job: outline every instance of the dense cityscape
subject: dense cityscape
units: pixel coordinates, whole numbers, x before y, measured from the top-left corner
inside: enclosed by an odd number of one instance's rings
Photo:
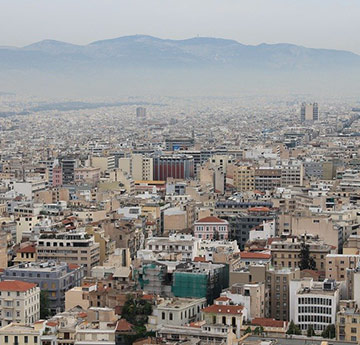
[[[314,99],[308,95],[240,95],[236,97],[129,97],[101,100],[53,100],[2,93],[0,99],[0,344],[32,345],[223,344],[231,345],[314,344],[359,344],[360,338],[360,107],[357,99]]]

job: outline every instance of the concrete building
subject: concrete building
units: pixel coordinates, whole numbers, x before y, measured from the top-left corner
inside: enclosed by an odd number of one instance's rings
[[[354,269],[358,267],[360,259],[360,255],[333,254],[328,254],[325,261],[326,273],[326,278],[331,279],[338,281],[345,281],[348,268],[349,269]]]
[[[40,317],[40,289],[36,284],[22,281],[12,280],[5,280],[0,282],[0,326],[4,326],[12,322],[16,322],[28,325],[37,321]]]
[[[255,168],[250,166],[236,166],[233,174],[234,185],[238,191],[242,192],[255,190]]]
[[[85,232],[77,231],[79,232],[68,232],[52,234],[43,233],[40,236],[37,243],[37,253],[39,261],[46,261],[55,260],[84,267],[85,275],[90,275],[91,268],[99,265],[100,257],[100,247],[98,243],[96,243],[93,236],[89,235]]]
[[[267,288],[269,291],[269,302],[268,309],[269,315],[266,316],[277,320],[288,321],[290,316],[290,303],[291,299],[290,292],[290,281],[296,279],[300,279],[300,270],[297,268],[288,269],[290,268],[284,268],[279,270],[272,268],[266,271],[266,280]]]
[[[174,254],[174,257],[179,258],[184,261],[189,260],[194,260],[194,258],[198,256],[200,245],[200,240],[188,234],[173,234],[168,237],[153,237],[146,239],[145,246],[145,251],[151,251],[155,256],[159,255]]]
[[[240,332],[245,318],[244,315],[244,306],[238,305],[230,305],[229,300],[226,301],[222,299],[216,300],[214,304],[205,308],[201,310],[204,319],[208,325],[224,325],[231,326],[233,333],[235,333],[238,338],[240,337]]]
[[[261,192],[270,191],[281,186],[281,169],[275,168],[261,167],[256,169],[255,168],[254,181],[255,185],[255,189],[261,191]]]
[[[321,271],[325,271],[325,259],[327,255],[334,251],[333,247],[324,243],[324,241],[320,241],[315,239],[308,238],[305,240],[301,238],[296,237],[292,237],[284,240],[277,240],[272,242],[270,246],[273,263],[274,267],[279,268],[286,268],[299,267],[301,260],[301,254],[302,242],[309,246],[309,254],[314,260],[316,265],[316,269]]]
[[[281,187],[296,186],[303,186],[304,178],[304,168],[302,162],[295,160],[290,160],[286,161],[283,161],[281,167]]]
[[[154,157],[153,164],[153,170],[154,168],[153,176],[155,181],[162,180],[160,181],[166,180],[170,177],[176,179],[182,179],[180,180],[190,179],[194,178],[194,161],[193,157],[185,155],[171,155],[167,156],[160,156]]]
[[[229,238],[229,223],[225,220],[215,217],[206,217],[196,221],[194,224],[194,237],[199,238],[205,240],[225,240]]]
[[[229,299],[233,303],[238,305],[242,305],[245,307],[244,312],[247,311],[245,316],[247,320],[251,320],[255,318],[264,318],[266,314],[265,310],[267,303],[266,299],[267,293],[264,282],[257,283],[255,282],[247,284],[243,283],[237,283],[232,285],[227,291],[223,292],[220,298],[224,297]]]
[[[148,323],[151,325],[155,325],[159,326],[166,325],[183,326],[193,322],[199,321],[201,317],[200,311],[205,308],[207,303],[205,298],[197,298],[192,299],[188,298],[174,298],[170,299],[166,299],[158,304],[154,309],[152,316],[149,317]]]
[[[13,344],[22,345],[42,345],[40,342],[40,336],[42,332],[38,330],[36,325],[33,326],[16,323],[11,323],[1,328],[0,329],[0,344],[7,345],[15,345]]]
[[[318,103],[314,103],[310,104],[302,103],[300,113],[300,118],[301,122],[310,121],[318,121],[319,119],[319,114]]]
[[[65,296],[66,291],[76,286],[80,286],[83,278],[84,278],[84,272],[83,268],[70,266],[65,263],[45,262],[47,263],[31,263],[8,267],[3,273],[2,280],[10,280],[22,281],[36,284],[43,290],[48,291],[51,312],[56,313],[64,310]]]
[[[318,335],[330,324],[335,324],[339,303],[340,294],[339,291],[339,284],[332,280],[326,280],[323,282],[315,282],[310,278],[305,278],[301,280],[295,279],[290,282],[290,293],[291,297],[290,312],[290,319],[299,326],[302,331],[306,332],[311,324]]]
[[[360,314],[359,310],[356,305],[352,308],[348,308],[341,310],[337,313],[336,322],[336,336],[337,340],[342,341],[354,342],[358,344],[360,339]]]
[[[61,160],[62,182],[63,185],[71,184],[74,182],[75,174],[75,169],[77,165],[77,163],[75,159],[69,158],[64,158],[62,159]],[[53,173],[54,175],[54,170]]]

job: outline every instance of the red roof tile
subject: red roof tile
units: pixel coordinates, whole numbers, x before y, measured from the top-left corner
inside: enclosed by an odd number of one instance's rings
[[[254,212],[268,212],[271,210],[267,207],[252,207],[247,209],[249,210],[247,211]]]
[[[22,248],[21,247],[18,251],[18,253],[35,253],[36,251],[36,247],[33,245],[30,245],[26,246]]]
[[[196,223],[226,223],[226,221],[217,217],[212,216],[208,216],[208,217],[203,218],[196,221]]]
[[[229,314],[235,314],[233,315],[241,314],[243,309],[243,306],[225,305],[212,305],[202,309],[202,312],[206,313],[210,313]]]
[[[0,282],[0,291],[9,291],[24,292],[37,286],[36,284],[32,283],[14,280],[8,280]]]
[[[217,301],[228,301],[231,299],[225,296],[220,296],[222,297],[218,297],[218,298],[214,300]]]
[[[269,318],[254,318],[251,323],[252,325],[256,325],[266,327],[277,327],[281,328],[284,327],[284,321],[281,321]]]
[[[132,331],[133,325],[130,323],[125,319],[121,319],[117,322],[116,331],[121,332],[128,332]]]
[[[241,252],[240,257],[246,259],[269,259],[271,258],[271,254],[262,253],[254,252]]]

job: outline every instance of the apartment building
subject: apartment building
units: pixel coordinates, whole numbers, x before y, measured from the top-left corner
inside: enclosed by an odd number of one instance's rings
[[[5,280],[0,282],[0,325],[4,326],[13,322],[21,323],[27,325],[34,323],[40,318],[40,289],[36,284],[22,281],[12,280]]]
[[[323,282],[314,282],[312,278],[305,278],[301,280],[295,279],[290,282],[290,293],[291,297],[290,310],[290,319],[299,326],[302,331],[306,332],[311,324],[316,333],[319,334],[330,324],[335,324],[338,308],[340,295],[339,288],[340,284],[332,280],[327,279]]]
[[[197,238],[203,239],[218,240],[216,239],[224,240],[228,239],[229,235],[229,224],[226,220],[215,217],[210,216],[197,220],[194,224],[194,236]]]
[[[85,275],[90,275],[91,269],[95,266],[99,265],[100,259],[100,244],[95,242],[94,237],[88,234],[84,231],[73,231],[75,232],[51,233],[52,234],[46,233],[41,234],[37,242],[37,253],[39,261],[47,261],[52,260],[83,266],[85,271]]]
[[[19,265],[9,267],[4,270],[2,278],[4,280],[13,280],[35,284],[43,290],[48,291],[49,305],[51,312],[54,313],[64,310],[65,296],[66,291],[76,286],[80,286],[83,278],[84,278],[84,268],[77,266],[70,266],[65,263],[57,263],[53,262],[33,263],[23,263]]]
[[[336,334],[337,340],[342,341],[348,341],[350,342],[359,343],[360,337],[360,313],[359,309],[355,305],[355,308],[346,308],[341,310],[337,313],[336,324]]]
[[[273,168],[262,167],[255,169],[255,181],[255,189],[261,191],[261,192],[270,191],[281,186],[281,169]]]
[[[346,281],[347,269],[353,269],[357,268],[360,259],[360,255],[333,254],[328,254],[325,261],[326,273],[326,278],[333,279],[337,281]]]
[[[310,256],[314,259],[316,266],[317,270],[325,271],[325,259],[327,255],[331,253],[335,249],[331,246],[326,244],[322,241],[314,239],[305,239],[298,237],[291,237],[284,240],[278,240],[272,242],[270,247],[273,260],[273,265],[277,268],[286,268],[299,267],[301,260],[301,255],[302,242],[309,246],[309,252]]]
[[[269,315],[265,316],[278,320],[285,321],[289,321],[290,311],[290,281],[296,279],[300,279],[300,272],[299,268],[289,268],[277,269],[271,268],[266,271],[266,280],[267,288],[269,292],[269,298],[268,309]]]
[[[255,168],[251,166],[236,166],[234,170],[233,175],[234,185],[237,190],[238,191],[242,192],[255,190]]]

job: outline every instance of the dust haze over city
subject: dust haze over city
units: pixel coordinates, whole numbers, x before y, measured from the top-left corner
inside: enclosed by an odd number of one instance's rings
[[[188,345],[332,345],[360,344],[360,1],[354,0],[13,0],[0,2],[0,345]]]

